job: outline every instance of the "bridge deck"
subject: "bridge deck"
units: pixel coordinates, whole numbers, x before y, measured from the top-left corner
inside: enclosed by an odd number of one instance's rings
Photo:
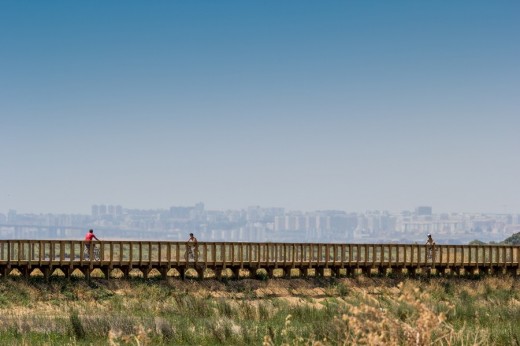
[[[358,271],[368,273],[375,269],[382,274],[389,269],[393,271],[414,273],[418,270],[441,273],[448,271],[459,273],[493,273],[506,271],[516,276],[520,267],[520,246],[488,245],[438,245],[434,247],[412,244],[328,244],[306,243],[263,243],[199,242],[197,249],[193,249],[191,256],[189,246],[185,242],[119,241],[109,241],[97,242],[86,252],[84,241],[62,240],[0,240],[0,275],[5,276],[13,273],[15,269],[23,275],[29,276],[36,268],[48,277],[58,268],[67,276],[76,270],[88,277],[94,269],[100,269],[107,278],[111,276],[111,272],[118,268],[126,277],[131,270],[137,269],[146,277],[152,269],[157,269],[164,278],[173,268],[183,277],[187,269],[193,268],[201,278],[206,271],[211,271],[219,278],[224,270],[229,269],[237,276],[244,270],[254,273],[259,269],[265,269],[270,277],[275,269],[282,269],[285,275],[290,275],[292,269],[299,269],[302,275],[308,274],[311,268],[318,275],[323,275],[325,269],[329,269],[333,275],[348,274]]]

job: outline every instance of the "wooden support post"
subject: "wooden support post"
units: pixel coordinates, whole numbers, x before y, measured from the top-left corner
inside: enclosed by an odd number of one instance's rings
[[[267,267],[267,272],[268,278],[272,279],[274,276],[274,268],[270,267],[268,269]]]
[[[344,268],[346,269],[346,275],[349,276],[353,276],[355,272],[355,268],[349,267]]]
[[[204,269],[201,267],[197,267],[196,269],[198,276],[198,278],[202,280],[204,277]],[[237,277],[238,279],[238,276]]]
[[[166,267],[161,267],[159,270],[161,274],[161,278],[164,280],[168,279],[167,278],[168,268]]]
[[[50,274],[50,268],[48,267],[44,267],[42,271],[43,271],[44,278],[47,282],[49,280]]]
[[[240,269],[241,268],[237,267],[232,269],[233,275],[235,279],[239,279],[240,275]]]
[[[387,275],[386,274],[386,268],[382,266],[379,266],[377,267],[378,275],[383,276]]]
[[[315,267],[315,274],[318,278],[318,276],[320,277],[324,277],[324,268],[322,267],[317,267],[316,269]]]
[[[128,279],[129,277],[130,268],[127,266],[123,267],[122,266],[121,270],[123,273],[123,278]]]
[[[104,267],[103,269],[102,267],[102,271],[105,277],[105,279],[108,279],[106,280],[110,279],[110,269],[108,267]]]
[[[289,267],[284,267],[284,277],[286,278],[290,278],[291,276],[291,269],[293,268]]]
[[[24,278],[27,279],[29,278],[30,274],[29,270],[27,266],[23,266],[20,270],[21,273]]]
[[[0,272],[3,278],[7,277],[9,273],[8,267],[7,266],[3,266],[0,268]]]
[[[429,266],[427,267],[423,267],[424,274],[427,276],[431,276],[432,272],[432,268]]]
[[[183,280],[185,280],[186,276],[185,273],[186,275],[186,268],[184,267],[181,267],[177,268],[177,269],[180,275],[180,278]]]
[[[221,268],[218,268],[214,269],[216,279],[219,280],[223,279],[222,278],[222,270]]]

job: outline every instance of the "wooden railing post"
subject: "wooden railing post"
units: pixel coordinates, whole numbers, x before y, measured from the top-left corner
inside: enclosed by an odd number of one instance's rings
[[[11,266],[11,241],[7,241],[7,265],[10,266]]]
[[[50,248],[49,261],[51,262],[55,260],[55,247],[53,242],[51,241],[48,242]],[[92,252],[92,247],[91,250]]]
[[[226,269],[226,259],[227,261],[226,254],[226,245],[225,243],[221,243],[221,252],[223,265],[223,269]]]
[[[231,243],[229,244],[230,248],[230,255],[231,265],[234,265],[235,259],[235,250],[234,243]]]
[[[21,242],[19,239],[16,243],[17,247],[17,251],[16,252],[18,265],[20,265],[21,257]]]

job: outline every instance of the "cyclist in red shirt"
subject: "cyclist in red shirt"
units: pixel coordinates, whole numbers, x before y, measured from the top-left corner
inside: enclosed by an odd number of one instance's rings
[[[86,257],[89,257],[90,251],[90,246],[93,239],[100,241],[94,234],[92,229],[90,229],[86,235],[85,238],[85,251]]]

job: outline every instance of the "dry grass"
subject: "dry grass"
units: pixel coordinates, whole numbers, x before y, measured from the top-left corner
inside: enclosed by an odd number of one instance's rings
[[[211,345],[217,344],[296,345],[456,345],[519,344],[520,328],[515,321],[520,320],[520,288],[517,279],[509,277],[492,277],[479,280],[469,280],[457,278],[411,279],[371,278],[360,276],[355,278],[329,279],[280,279],[264,281],[247,279],[224,282],[212,280],[195,281],[167,280],[96,280],[89,284],[83,280],[70,282],[59,277],[50,281],[14,279],[0,280],[0,342],[4,344],[59,345],[64,344],[151,345],[188,344]]]

